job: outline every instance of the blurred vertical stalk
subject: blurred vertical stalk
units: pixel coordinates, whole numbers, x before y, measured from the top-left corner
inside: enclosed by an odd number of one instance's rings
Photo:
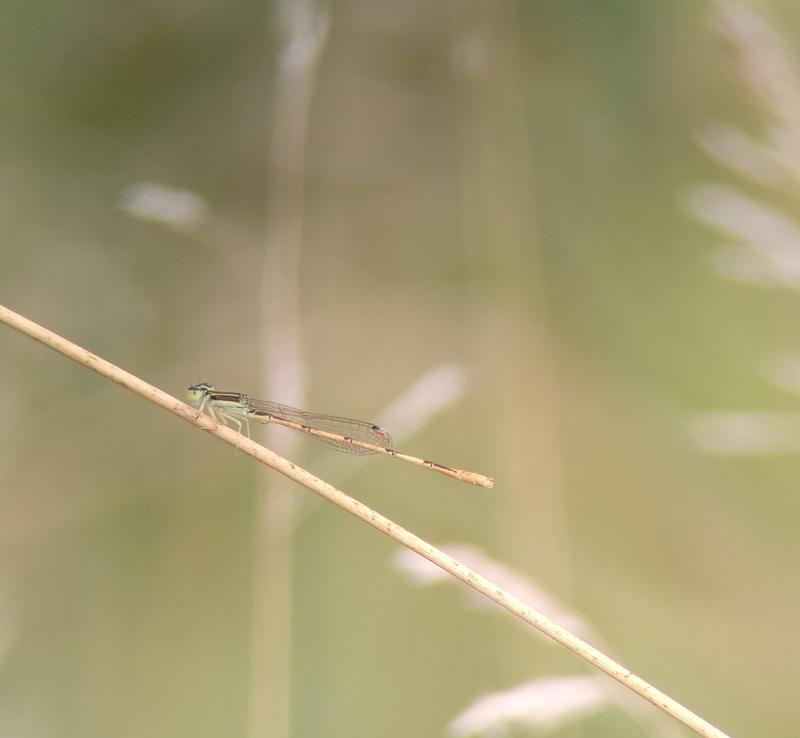
[[[455,30],[454,62],[461,75],[459,102],[464,232],[474,254],[487,254],[495,289],[486,318],[491,324],[487,331],[493,344],[487,354],[497,358],[494,411],[497,416],[498,447],[504,450],[502,489],[509,491],[503,498],[506,507],[505,540],[511,548],[505,553],[522,562],[535,555],[537,575],[564,583],[566,574],[564,514],[558,441],[558,387],[536,215],[535,183],[526,101],[529,94],[535,94],[529,69],[525,65],[523,38],[513,4],[474,1],[453,6]]]
[[[291,405],[304,406],[305,367],[303,363],[299,319],[299,269],[302,251],[307,136],[311,104],[316,84],[318,66],[326,41],[329,24],[326,6],[314,0],[283,0],[277,4],[278,25],[283,37],[278,63],[278,77],[274,94],[274,116],[268,156],[268,204],[261,286],[260,346],[262,351],[261,396],[280,398]],[[259,496],[258,529],[256,540],[249,734],[254,737],[288,738],[291,732],[291,685],[293,501],[286,479],[270,474],[268,493]],[[284,453],[293,440],[285,434],[273,444]]]

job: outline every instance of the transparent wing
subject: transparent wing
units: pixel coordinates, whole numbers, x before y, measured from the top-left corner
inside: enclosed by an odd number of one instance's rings
[[[392,440],[388,431],[373,423],[349,418],[304,411],[274,402],[249,399],[249,407],[253,409],[249,417],[259,421],[259,414],[264,416],[262,422],[270,422],[270,418],[274,418],[278,422],[282,420],[340,436],[386,448],[391,448]],[[350,444],[345,440],[340,441],[333,439],[316,436],[299,429],[289,428],[306,437],[312,437],[341,452],[356,454],[367,454],[376,452]]]

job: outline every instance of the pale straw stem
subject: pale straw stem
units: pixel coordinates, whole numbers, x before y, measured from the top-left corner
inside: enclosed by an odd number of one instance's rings
[[[214,420],[196,409],[64,338],[0,305],[0,320],[23,333],[182,418],[307,488],[427,559],[610,676],[705,738],[729,738],[726,734],[603,653],[484,577],[369,507],[288,460]]]

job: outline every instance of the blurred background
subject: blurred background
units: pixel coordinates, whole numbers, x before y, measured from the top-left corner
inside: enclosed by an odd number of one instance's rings
[[[201,381],[310,409],[382,422],[402,450],[496,477],[495,490],[481,490],[384,458],[349,457],[278,431],[265,437],[278,450],[520,594],[722,729],[737,736],[800,734],[795,695],[798,543],[800,339],[797,290],[800,286],[800,7],[790,2],[364,2],[27,2],[8,0],[0,8],[1,181],[0,301],[175,395]],[[120,736],[367,737],[462,735],[681,736],[689,733],[497,609],[487,608],[367,527],[188,425],[9,329],[0,331],[0,733],[17,738]]]

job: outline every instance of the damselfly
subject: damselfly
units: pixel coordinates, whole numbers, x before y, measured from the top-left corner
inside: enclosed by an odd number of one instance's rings
[[[308,412],[270,401],[255,400],[242,393],[218,390],[208,382],[189,386],[186,394],[189,401],[219,422],[234,424],[240,433],[244,426],[249,437],[249,421],[253,420],[261,423],[274,423],[322,441],[338,451],[363,454],[378,453],[400,459],[419,466],[423,466],[467,483],[487,488],[493,487],[494,481],[484,475],[450,467],[403,453],[391,448],[392,441],[388,431],[373,423],[342,417]]]

